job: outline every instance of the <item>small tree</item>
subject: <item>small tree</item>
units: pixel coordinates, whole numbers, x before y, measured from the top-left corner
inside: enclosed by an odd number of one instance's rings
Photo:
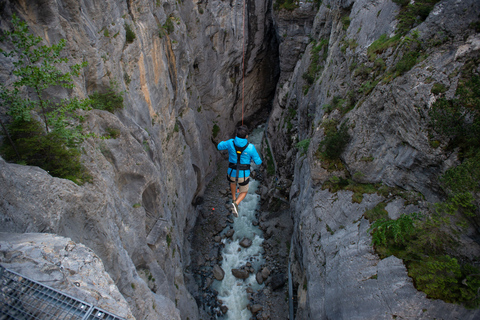
[[[60,64],[69,62],[67,58],[61,57],[61,53],[67,41],[61,40],[58,44],[50,46],[40,44],[44,40],[31,34],[25,22],[21,21],[14,15],[12,19],[13,31],[4,31],[0,38],[1,42],[9,44],[12,49],[8,51],[0,50],[5,57],[12,58],[14,81],[10,86],[0,85],[0,103],[6,107],[7,115],[11,117],[11,122],[6,126],[2,124],[14,152],[9,152],[9,147],[5,144],[2,151],[7,160],[13,160],[27,164],[37,165],[43,168],[62,167],[62,163],[79,162],[79,152],[74,149],[82,141],[81,126],[75,126],[75,109],[85,109],[90,101],[75,98],[56,101],[49,98],[46,91],[50,88],[59,86],[70,89],[74,87],[72,76],[78,74],[81,68],[86,67],[86,63],[71,65],[71,72],[64,72],[59,69]],[[69,178],[75,181],[74,176],[78,176],[80,172],[64,173],[69,170],[53,170],[52,175]]]

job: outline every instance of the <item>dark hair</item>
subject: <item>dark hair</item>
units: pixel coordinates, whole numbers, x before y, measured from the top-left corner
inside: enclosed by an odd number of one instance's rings
[[[244,125],[240,125],[242,126],[237,127],[236,134],[237,137],[242,138],[246,138],[246,137],[248,134],[248,127]]]

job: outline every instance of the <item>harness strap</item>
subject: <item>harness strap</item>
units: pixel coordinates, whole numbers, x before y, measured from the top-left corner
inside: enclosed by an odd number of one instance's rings
[[[238,183],[239,173],[240,171],[244,171],[244,178],[245,176],[245,172],[246,170],[250,170],[250,164],[242,164],[240,163],[240,159],[241,155],[246,148],[247,148],[249,144],[248,141],[245,146],[241,147],[237,146],[234,141],[233,143],[236,151],[237,157],[237,162],[235,163],[229,163],[229,169],[234,169],[236,170],[236,174],[235,181],[231,181],[229,177],[228,180],[232,183],[234,182],[239,185],[243,186],[249,183],[249,178],[245,179],[245,181],[241,183]],[[227,177],[229,176],[227,173]]]

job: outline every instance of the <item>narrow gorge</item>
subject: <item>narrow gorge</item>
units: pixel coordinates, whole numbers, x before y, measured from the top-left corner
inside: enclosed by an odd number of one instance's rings
[[[1,151],[0,166],[0,265],[126,319],[476,319],[480,317],[480,33],[480,1],[474,0],[326,0],[313,2],[281,0],[210,1],[136,0],[0,0],[0,89]],[[45,136],[50,132],[43,108],[30,108],[22,128],[13,132],[17,105],[5,94],[23,74],[16,69],[22,57],[6,54],[19,46],[7,38],[17,18],[47,47],[65,42],[58,67],[65,73],[75,64],[81,66],[72,73],[72,87],[62,82],[40,93],[23,81],[18,90],[28,101],[51,101],[61,107],[69,98],[86,103],[67,124],[83,130],[77,146],[84,176],[78,180],[69,171],[61,179],[54,169],[39,167],[15,156],[10,145],[21,144],[27,122],[41,123],[38,135]],[[219,142],[233,137],[235,127],[243,122],[248,126],[264,163],[256,168],[252,190],[237,219],[230,213],[228,184],[225,175],[228,157],[216,147]],[[4,289],[0,289],[0,314],[8,315]],[[26,80],[48,68],[41,60]],[[95,107],[102,97],[103,108]]]

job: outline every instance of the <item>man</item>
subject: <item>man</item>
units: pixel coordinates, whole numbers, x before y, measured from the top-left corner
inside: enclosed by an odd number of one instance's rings
[[[262,162],[262,161],[254,145],[248,142],[248,128],[244,125],[237,127],[235,138],[220,142],[217,147],[218,150],[228,150],[229,154],[229,167],[227,173],[227,178],[230,183],[232,198],[232,209],[235,217],[238,217],[238,206],[247,194],[249,186],[250,164],[252,160],[259,166]],[[236,198],[236,185],[239,184],[239,194]]]

